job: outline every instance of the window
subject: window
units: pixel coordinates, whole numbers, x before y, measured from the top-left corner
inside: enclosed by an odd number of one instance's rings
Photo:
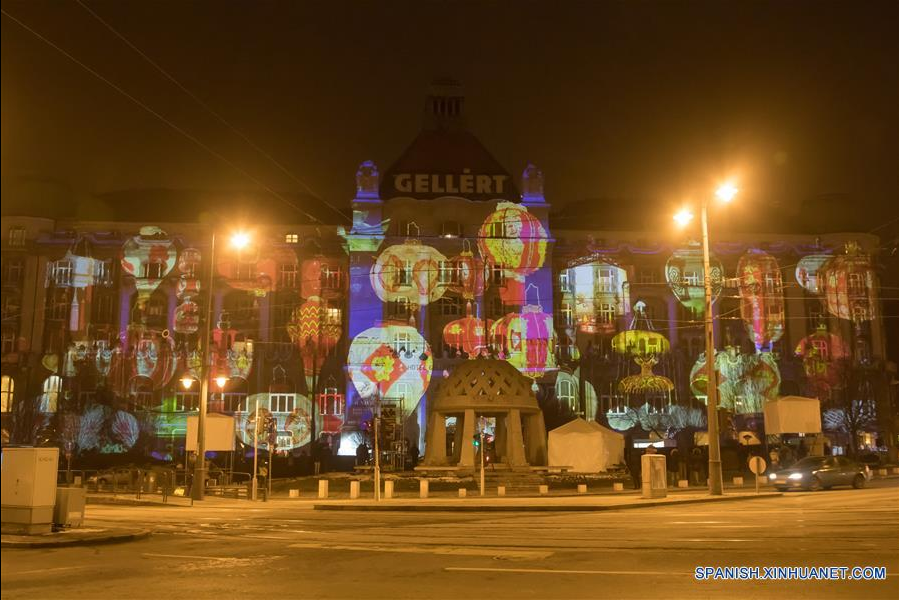
[[[13,319],[18,319],[20,310],[20,304],[18,294],[14,294],[10,293],[3,296],[1,313],[2,312],[2,320]]]
[[[227,413],[238,413],[244,411],[246,395],[245,393],[235,392],[229,392],[227,393],[221,393],[220,395],[222,403],[222,410]]]
[[[445,297],[440,299],[440,311],[442,316],[459,316],[462,312],[461,302],[459,298],[451,297]]]
[[[160,279],[164,277],[166,270],[166,265],[164,262],[156,261],[150,261],[141,264],[141,277],[152,279]]]
[[[199,392],[182,391],[178,391],[175,395],[174,411],[178,412],[191,411],[197,410],[199,406]]]
[[[394,335],[393,343],[392,346],[394,351],[398,354],[402,352],[409,352],[413,351],[410,333],[400,332]]]
[[[17,337],[17,332],[9,329],[4,329],[2,333],[2,354],[5,355],[16,351],[17,347],[16,341]]]
[[[850,272],[848,275],[848,292],[851,294],[864,294],[865,290],[864,278],[862,273]]]
[[[614,323],[617,313],[615,305],[610,303],[601,303],[599,307],[599,322],[603,324],[610,324]]]
[[[775,293],[781,291],[781,278],[779,272],[777,273],[767,273],[765,277],[765,284],[766,292],[771,293]]]
[[[824,360],[829,360],[829,348],[827,340],[823,339],[812,339],[812,346],[816,352],[819,357]]]
[[[385,401],[390,402],[400,402],[404,403],[412,400],[411,397],[412,393],[410,383],[398,382],[391,387],[389,395],[384,398]]]
[[[493,263],[490,267],[490,283],[496,285],[503,285],[505,282],[505,272],[502,266]]]
[[[94,315],[95,321],[105,323],[111,323],[113,319],[114,298],[110,295],[104,294],[97,297],[94,304]]]
[[[342,415],[344,411],[344,399],[336,387],[326,387],[321,395],[319,395],[319,412],[323,415]]]
[[[653,336],[646,339],[645,342],[646,346],[645,351],[650,354],[657,354],[661,352],[661,340],[657,337]]]
[[[459,222],[451,221],[447,221],[442,223],[441,229],[441,233],[442,237],[448,238],[452,238],[461,237],[462,233],[462,228]]]
[[[0,381],[0,412],[6,413],[12,410],[14,398],[14,379],[8,375],[3,375]]]
[[[808,311],[808,316],[811,327],[815,329],[826,324],[824,312],[820,306],[821,305],[817,305],[812,307]]]
[[[48,307],[48,318],[52,320],[65,320],[68,315],[68,296],[65,289],[58,289],[53,291],[52,289],[50,301]]]
[[[566,292],[570,290],[570,274],[567,269],[559,272],[559,283],[560,291]]]
[[[98,284],[107,286],[112,284],[113,270],[112,261],[109,259],[105,260],[97,260],[95,264],[97,269],[95,279]],[[191,263],[189,276],[193,278],[194,265]]]
[[[293,411],[295,407],[296,398],[295,394],[282,394],[270,394],[269,401],[270,410],[273,412],[289,413]]]
[[[771,318],[780,317],[783,312],[783,305],[779,302],[770,302],[766,304],[766,311],[767,315]]]
[[[565,326],[572,326],[574,321],[574,314],[573,309],[571,304],[567,302],[563,302],[561,306],[561,313],[563,322]]]
[[[502,301],[502,299],[498,297],[494,297],[491,302],[490,308],[490,312],[492,316],[497,317],[504,315],[505,311],[505,307]]]
[[[701,275],[699,271],[691,270],[687,270],[683,272],[683,279],[684,283],[688,286],[699,286],[701,279]]]
[[[133,396],[134,404],[139,408],[149,409],[153,407],[154,403],[154,392],[148,387],[142,387],[134,391]]]
[[[629,411],[626,403],[622,397],[615,395],[601,395],[601,404],[608,407],[608,413],[623,415]]]
[[[58,409],[58,402],[62,387],[62,378],[56,375],[51,375],[44,380],[43,387],[43,391],[40,403],[40,411],[44,413],[55,413]]]
[[[409,235],[409,221],[405,220],[395,220],[396,228],[395,228],[397,236],[405,236]]]
[[[21,283],[22,278],[24,271],[24,262],[21,260],[17,260],[13,259],[6,262],[4,273],[4,285],[17,285]]]
[[[297,263],[291,264],[283,264],[280,266],[279,281],[279,286],[282,288],[293,289],[297,287]]]
[[[233,307],[235,318],[240,321],[244,321],[252,319],[255,315],[254,298],[244,294],[241,294],[234,302]]]
[[[48,263],[46,285],[52,284],[58,287],[68,287],[72,285],[73,275],[73,269],[71,261],[63,259]]]
[[[639,280],[641,284],[655,284],[659,282],[659,276],[658,269],[650,267],[640,268],[639,275]]]
[[[406,318],[409,314],[409,299],[404,297],[400,297],[395,300],[387,303],[387,313],[389,318]]]
[[[285,243],[290,244],[297,244],[299,241],[299,235],[296,233],[286,233],[285,236]]]
[[[492,222],[488,224],[487,233],[487,237],[492,238],[502,238],[506,237],[506,232],[505,227],[503,222]]]
[[[576,413],[578,409],[577,402],[577,390],[574,381],[566,377],[557,379],[556,391],[557,397],[560,405],[567,408],[571,411]]]
[[[598,291],[605,292],[612,292],[617,291],[615,288],[616,279],[614,269],[605,267],[600,267],[598,270]]]
[[[167,298],[159,295],[153,295],[147,304],[146,313],[148,317],[161,317],[165,316],[167,307]]]
[[[456,265],[451,261],[439,261],[438,278],[438,284],[445,285],[457,284],[459,279],[459,271]]]
[[[396,274],[396,284],[402,286],[408,286],[412,284],[413,272],[413,265],[411,261],[405,261],[401,267],[398,270]]]
[[[342,273],[340,267],[323,266],[321,270],[322,286],[328,290],[337,290],[341,288]]]
[[[237,263],[237,269],[236,278],[239,280],[252,280],[256,279],[256,262],[240,257]]]
[[[329,325],[342,325],[342,309],[337,307],[330,307],[330,306],[325,309],[325,323]]]
[[[26,237],[26,232],[25,228],[21,227],[11,227],[9,231],[8,244],[10,246],[16,247],[20,247],[25,245]]]

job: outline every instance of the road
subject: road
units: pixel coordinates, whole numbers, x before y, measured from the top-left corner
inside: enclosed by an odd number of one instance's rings
[[[869,489],[787,494],[783,497],[717,504],[703,504],[592,513],[369,513],[315,511],[293,504],[246,505],[244,509],[90,506],[91,525],[149,526],[156,532],[148,539],[115,545],[34,550],[2,550],[2,598],[226,598],[254,596],[277,598],[683,598],[688,597],[899,598],[899,487],[892,481]],[[889,574],[885,581],[698,581],[693,577],[696,566],[884,566]]]

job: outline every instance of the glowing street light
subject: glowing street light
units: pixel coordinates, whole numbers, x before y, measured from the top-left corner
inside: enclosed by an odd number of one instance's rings
[[[212,313],[214,285],[216,244],[216,234],[214,230],[211,237],[208,278],[208,295],[203,335],[201,339],[203,351],[203,371],[200,375],[201,384],[197,432],[197,458],[195,465],[193,483],[191,487],[191,497],[195,500],[203,500],[205,496],[206,469],[205,452],[205,430],[209,392],[209,383],[211,372],[209,345],[211,336]],[[251,236],[245,232],[236,232],[230,236],[230,246],[239,250],[247,246],[251,240]],[[223,389],[229,378],[221,375],[216,377],[215,381],[219,388]],[[190,389],[185,382],[186,375],[181,384]]]
[[[194,378],[189,375],[185,374],[180,380],[182,385],[185,390],[190,390],[194,382]]]
[[[709,495],[723,495],[723,481],[720,454],[720,442],[718,428],[718,391],[715,367],[715,351],[712,306],[712,288],[710,262],[708,212],[709,198],[704,195],[701,204],[701,218],[705,300],[705,349],[707,376],[707,411],[709,454]],[[725,203],[730,203],[736,196],[739,190],[733,183],[728,182],[719,186],[715,192],[715,197]],[[693,214],[687,207],[674,214],[674,219],[682,228],[692,222]]]

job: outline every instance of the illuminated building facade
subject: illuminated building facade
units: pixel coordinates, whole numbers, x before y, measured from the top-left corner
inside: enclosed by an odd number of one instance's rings
[[[554,228],[541,170],[531,163],[513,175],[496,161],[464,124],[464,98],[455,83],[435,85],[426,101],[424,127],[406,151],[386,170],[367,160],[357,169],[350,225],[259,225],[252,228],[251,243],[239,252],[220,243],[210,266],[210,229],[195,223],[57,220],[17,216],[3,216],[3,442],[57,442],[67,453],[130,454],[179,461],[187,416],[199,406],[199,384],[186,389],[180,381],[201,376],[205,306],[212,299],[212,374],[210,411],[236,415],[238,440],[249,446],[257,412],[276,424],[262,443],[286,454],[304,451],[313,439],[328,443],[335,454],[354,455],[358,444],[370,440],[370,418],[380,408],[389,441],[410,440],[424,453],[429,391],[458,366],[484,355],[505,360],[530,379],[549,429],[578,414],[622,430],[665,431],[703,425],[703,271],[698,245],[685,239],[674,243],[639,231],[602,231],[585,219],[578,227]],[[778,393],[820,396],[827,410],[839,410],[842,388],[862,385],[876,402],[885,370],[883,329],[876,265],[879,239],[867,234],[811,235],[755,235],[713,240],[712,272],[722,407],[737,415],[756,415]],[[847,368],[871,375],[863,385],[844,375]],[[203,288],[214,268],[214,289]]]

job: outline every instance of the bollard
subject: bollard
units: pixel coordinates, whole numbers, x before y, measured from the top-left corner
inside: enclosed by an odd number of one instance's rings
[[[613,482],[613,490],[619,492],[624,490],[624,486],[623,483],[619,482],[615,482],[614,484]]]
[[[428,498],[429,490],[429,481],[426,479],[421,479],[420,482],[420,499],[424,499]]]
[[[299,498],[300,496],[300,490],[298,489],[290,489],[289,492],[289,498]]]
[[[394,480],[385,480],[384,485],[384,499],[392,499],[394,492]]]
[[[681,479],[682,480],[678,480],[678,487],[681,488],[688,488],[689,486],[689,482],[690,481]]]
[[[465,488],[459,488],[458,491],[458,496],[461,498],[465,498],[467,495],[467,489]]]
[[[884,468],[879,468],[878,470],[877,468],[877,473],[879,476],[886,477],[888,474],[888,469]]]
[[[538,488],[538,492],[540,495],[544,495],[548,494],[548,485],[540,485]]]
[[[581,494],[587,493],[587,485],[585,484],[578,484],[577,489],[578,493]]]
[[[497,489],[497,495],[502,497],[506,495],[506,487],[504,486],[498,486]]]
[[[349,493],[350,499],[358,499],[360,496],[360,490],[361,486],[360,481],[350,481],[350,489]]]
[[[318,499],[327,499],[329,491],[329,480],[318,480]]]
[[[744,485],[744,481],[742,476],[734,476],[733,479],[733,484],[736,486],[742,486]]]
[[[899,467],[893,467],[892,469],[892,473],[895,474],[899,474]]]

